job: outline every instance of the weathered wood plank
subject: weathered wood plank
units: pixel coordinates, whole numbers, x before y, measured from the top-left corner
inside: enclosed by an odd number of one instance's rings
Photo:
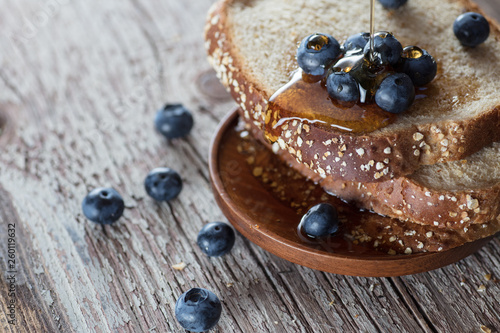
[[[454,331],[477,331],[481,325],[498,329],[500,322],[500,287],[498,283],[498,275],[500,271],[499,241],[497,237],[481,251],[453,265],[424,274],[420,274],[401,278],[400,287],[407,291],[419,306],[421,312],[433,325],[437,330],[445,332]],[[485,278],[486,274],[492,274],[490,281]],[[480,292],[482,285],[486,288]]]
[[[46,287],[48,283],[41,266],[37,266],[29,268],[21,267],[17,264],[21,258],[30,257],[29,248],[29,239],[21,221],[16,214],[9,195],[4,190],[0,188],[0,223],[2,227],[1,248],[2,253],[14,254],[15,257],[6,256],[7,258],[0,281],[2,311],[0,328],[6,332],[15,332],[15,327],[7,322],[17,318],[19,325],[26,327],[31,326],[32,332],[55,331],[68,326],[65,314],[61,311],[60,304],[55,304],[54,308],[50,308],[54,303],[50,290]],[[38,280],[39,288],[29,288],[29,281]],[[49,313],[59,318],[58,322],[46,319]],[[15,237],[9,236],[8,229],[15,230]],[[14,239],[16,243],[8,243],[9,238]],[[19,308],[23,309],[20,315],[16,312]],[[7,251],[14,248],[13,252]]]
[[[479,331],[480,324],[500,330],[499,285],[500,240],[496,239],[480,252],[454,265],[428,273],[394,279],[356,278],[322,273],[292,264],[265,252],[239,237],[232,253],[222,258],[209,259],[195,245],[197,232],[206,221],[225,220],[215,204],[208,181],[207,158],[209,142],[218,122],[234,103],[217,86],[203,83],[213,79],[203,48],[202,33],[204,16],[212,1],[80,1],[56,0],[41,2],[33,0],[0,1],[3,10],[0,14],[1,41],[4,47],[0,55],[0,113],[8,116],[7,128],[0,137],[0,260],[4,273],[0,280],[0,330],[8,332],[180,332],[172,311],[176,298],[191,286],[211,288],[224,303],[223,317],[214,332],[388,332]],[[127,209],[119,223],[103,229],[88,222],[81,213],[80,202],[90,188],[103,185],[115,186],[124,196]],[[196,122],[192,135],[186,139],[168,142],[153,131],[152,121],[156,109],[166,102],[182,102],[195,112]],[[142,182],[150,168],[166,165],[181,171],[185,186],[179,198],[168,204],[155,204],[145,194]],[[8,226],[9,222],[16,225],[16,326],[8,325]],[[189,265],[181,272],[171,268],[183,261]],[[498,13],[500,6],[489,0],[490,8]],[[476,292],[480,284],[486,285],[486,292]],[[494,274],[490,281],[483,280],[486,273]]]

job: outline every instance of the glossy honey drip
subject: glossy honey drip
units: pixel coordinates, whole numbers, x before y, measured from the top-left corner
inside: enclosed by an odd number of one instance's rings
[[[311,123],[327,130],[331,129],[344,132],[360,133],[373,131],[386,126],[394,121],[396,115],[383,111],[375,103],[341,103],[330,98],[322,80],[308,76],[298,69],[293,75],[291,80],[271,97],[267,113],[265,130],[267,138],[273,142],[280,136],[284,126],[290,121],[296,120]]]
[[[370,55],[369,55],[371,62],[374,62],[374,47],[375,27],[375,0],[370,0]]]

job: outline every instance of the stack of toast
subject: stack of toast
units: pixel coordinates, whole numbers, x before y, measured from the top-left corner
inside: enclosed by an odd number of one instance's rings
[[[310,121],[298,119],[282,119],[280,134],[275,142],[269,142],[265,135],[265,124],[276,115],[268,103],[271,96],[290,80],[290,75],[298,67],[295,58],[298,43],[306,36],[318,32],[332,34],[341,44],[348,36],[369,30],[369,1],[355,0],[343,3],[325,0],[221,0],[214,5],[209,13],[205,34],[209,59],[220,79],[239,105],[240,115],[255,137],[302,174],[318,183],[329,193],[362,208],[385,216],[372,223],[376,228],[365,227],[365,238],[391,252],[411,253],[444,250],[497,233],[500,229],[500,95],[500,26],[489,18],[491,33],[486,42],[474,48],[463,47],[455,37],[452,28],[455,18],[467,11],[482,12],[473,2],[466,0],[445,0],[438,2],[431,0],[410,1],[397,10],[387,10],[376,3],[376,30],[391,31],[403,45],[418,45],[433,55],[438,64],[438,73],[434,81],[418,91],[414,104],[390,125],[367,133],[355,133],[326,128]],[[389,238],[378,237],[385,225],[392,231]]]

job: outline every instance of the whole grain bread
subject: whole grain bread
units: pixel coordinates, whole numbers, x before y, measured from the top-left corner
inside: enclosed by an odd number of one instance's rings
[[[424,166],[411,175],[377,183],[365,183],[341,181],[336,180],[332,177],[320,180],[323,187],[328,192],[353,203],[362,208],[369,209],[381,214],[426,225],[432,225],[444,228],[462,229],[466,232],[473,224],[482,224],[494,220],[500,220],[500,143],[496,142],[463,160]]]
[[[328,193],[360,208],[406,222],[410,229],[415,229],[415,224],[444,232],[454,230],[464,235],[472,229],[483,228],[492,234],[500,232],[500,161],[500,143],[495,143],[475,153],[465,160],[420,167],[414,174],[382,182],[365,183],[337,180],[332,177],[322,178],[279,147],[276,143],[272,145],[264,140],[260,139],[263,144],[289,166],[320,186]],[[259,138],[260,130],[254,123],[241,117],[247,129],[254,137]]]
[[[494,219],[471,225],[466,228],[450,228],[440,225],[415,223],[410,220],[405,221],[380,215],[366,211],[361,212],[353,206],[333,196],[326,195],[320,184],[316,183],[308,176],[317,177],[313,172],[282,151],[273,149],[281,158],[277,158],[268,145],[257,142],[253,138],[259,129],[251,123],[245,122],[240,128],[245,127],[252,135],[245,136],[245,141],[237,148],[242,154],[248,155],[246,159],[256,176],[260,178],[263,184],[281,200],[295,209],[299,215],[304,214],[307,209],[320,202],[328,202],[335,206],[339,212],[339,217],[342,224],[341,231],[346,238],[352,241],[354,245],[367,246],[389,254],[408,254],[424,252],[440,252],[495,234],[500,230],[500,219]],[[297,188],[297,182],[302,185]]]
[[[310,123],[290,120],[278,139],[281,149],[321,177],[360,183],[383,182],[412,173],[421,166],[463,159],[495,141],[500,140],[500,97],[498,93],[500,72],[500,28],[490,19],[491,35],[485,43],[473,49],[463,47],[454,36],[451,28],[455,17],[466,11],[481,11],[473,2],[466,0],[420,0],[409,2],[398,10],[388,11],[376,3],[376,29],[392,31],[403,45],[418,45],[431,53],[438,61],[438,75],[428,87],[427,98],[417,99],[407,112],[399,116],[393,124],[370,133],[354,134],[325,130]],[[268,100],[274,92],[288,82],[290,73],[297,68],[295,57],[297,43],[305,36],[315,32],[330,33],[341,42],[349,35],[369,29],[368,1],[354,0],[344,3],[322,0],[315,0],[314,4],[301,0],[220,0],[210,11],[205,33],[209,59],[221,80],[241,107],[242,116],[260,130],[261,137],[267,114],[269,120]]]

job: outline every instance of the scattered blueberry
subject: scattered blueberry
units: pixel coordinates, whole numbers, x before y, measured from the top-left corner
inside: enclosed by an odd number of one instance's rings
[[[462,45],[470,47],[474,47],[484,42],[488,38],[490,31],[489,23],[481,14],[473,12],[467,12],[457,17],[453,25],[453,31],[455,35]]]
[[[393,65],[397,64],[400,59],[403,48],[399,41],[392,34],[388,32],[377,32],[374,37],[374,61],[380,65]],[[370,43],[365,44],[364,53],[369,55],[370,49]]]
[[[358,54],[362,53],[365,46],[369,41],[370,37],[370,33],[366,32],[362,32],[354,35],[349,36],[346,40],[343,45],[343,50],[346,54],[347,55],[351,55]]]
[[[175,170],[165,167],[156,168],[151,170],[145,179],[144,183],[147,194],[157,201],[168,201],[173,199],[177,197],[181,191],[183,185],[182,180],[180,176]]]
[[[193,288],[182,294],[177,300],[175,307],[175,316],[180,325],[185,329],[192,332],[203,332],[211,329],[217,324],[220,318],[222,310],[222,306],[220,301],[214,293],[206,289],[200,288]]]
[[[306,74],[315,75],[325,75],[325,68],[341,55],[340,45],[336,39],[329,35],[316,33],[306,37],[302,41],[297,52],[297,60],[298,64]]]
[[[124,202],[120,194],[114,188],[96,188],[89,193],[84,199],[82,203],[82,209],[84,214],[90,221],[101,224],[110,224],[118,220],[122,216],[124,209]]]
[[[228,224],[221,222],[212,222],[205,225],[200,231],[197,238],[197,243],[201,250],[208,256],[213,257],[221,256],[229,252],[232,248],[234,244],[235,240],[235,234],[232,228]]]
[[[339,225],[339,221],[337,212],[336,208],[329,204],[325,203],[321,203],[314,206],[303,216],[299,225],[299,229],[303,230],[306,234],[312,237],[324,237],[336,233],[338,230]]]
[[[388,75],[386,78],[384,78],[375,94],[375,102],[380,108],[388,112],[395,113],[400,113],[408,109],[414,101],[415,95],[415,91],[413,83],[409,76],[403,73],[396,73]]]
[[[425,50],[419,48],[415,46],[408,46],[403,49],[402,58],[402,72],[406,73],[410,77],[413,82],[414,86],[421,86],[425,85],[433,80],[436,75],[437,71],[437,64],[433,57]]]
[[[331,97],[341,101],[349,102],[356,101],[360,98],[359,87],[357,82],[354,77],[351,76],[350,73],[342,72],[334,72],[328,76],[326,86],[327,86],[327,90],[330,96]]]
[[[190,111],[185,108],[182,104],[166,104],[163,108],[158,111],[155,118],[155,126],[157,130],[167,138],[170,139],[178,138],[187,136],[190,132],[193,126],[194,121]]]
[[[384,8],[389,9],[396,9],[404,5],[409,0],[379,0],[379,1]]]

